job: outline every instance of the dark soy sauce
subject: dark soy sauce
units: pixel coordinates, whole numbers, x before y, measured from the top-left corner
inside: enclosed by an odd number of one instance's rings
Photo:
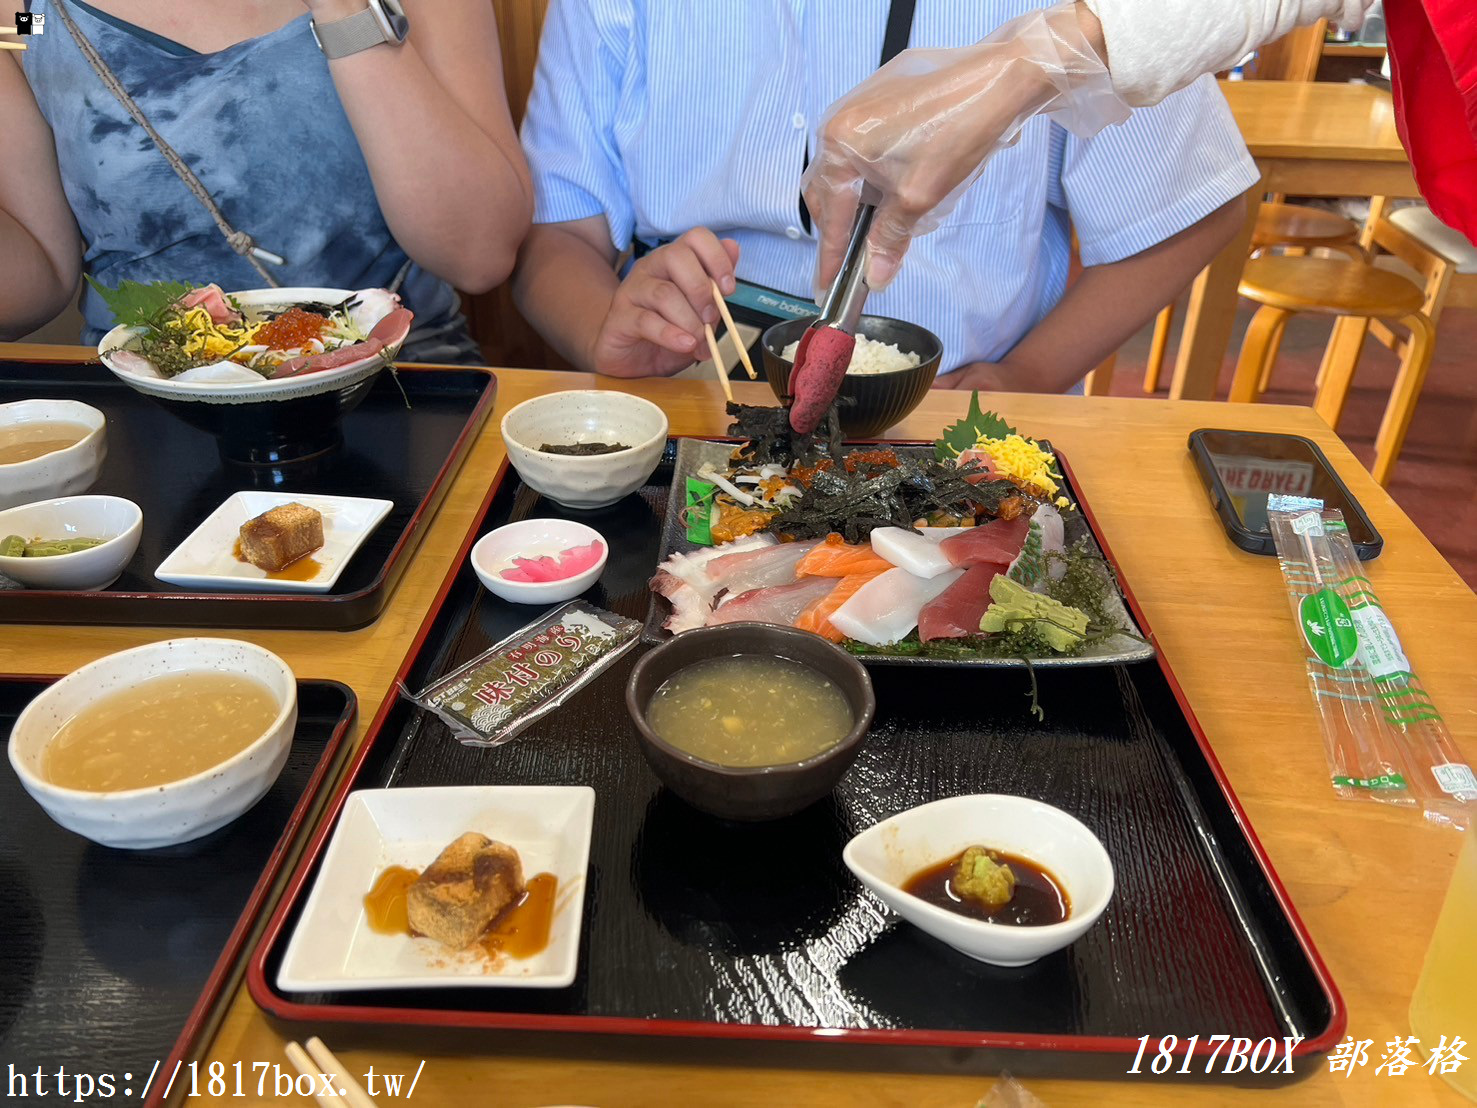
[[[953,888],[953,877],[964,852],[914,874],[902,886],[905,891],[932,904],[971,918],[999,924],[1019,926],[1038,926],[1063,922],[1070,915],[1070,901],[1065,891],[1049,873],[1031,861],[998,850],[990,850],[991,856],[999,863],[1008,865],[1015,877],[1014,895],[1008,903],[994,911],[978,898],[961,896]]]

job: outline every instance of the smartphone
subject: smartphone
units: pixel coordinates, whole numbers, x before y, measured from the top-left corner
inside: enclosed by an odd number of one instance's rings
[[[1275,544],[1268,527],[1266,506],[1269,494],[1284,494],[1320,499],[1326,508],[1342,512],[1353,544],[1360,560],[1377,558],[1384,544],[1381,536],[1316,444],[1305,437],[1284,434],[1200,428],[1189,435],[1189,448],[1228,536],[1242,549],[1257,554],[1276,555]]]

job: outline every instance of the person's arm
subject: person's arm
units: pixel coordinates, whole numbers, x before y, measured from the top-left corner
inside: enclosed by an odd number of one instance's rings
[[[1231,66],[1253,48],[1304,23],[1331,16],[1346,25],[1355,24],[1373,0],[1064,0],[1006,23],[980,43],[955,48],[906,50],[830,107],[821,128],[817,152],[803,179],[804,195],[820,236],[817,287],[828,286],[839,264],[862,185],[881,195],[869,240],[868,282],[876,289],[891,281],[913,237],[935,228],[991,157],[1013,141],[1024,121],[1037,114],[1050,114],[1081,139],[1125,118],[1129,107],[1151,106],[1201,76]]]
[[[1086,267],[1053,310],[997,364],[976,363],[939,378],[934,387],[1024,392],[1064,392],[1076,383],[1176,297],[1197,273],[1233,238],[1245,218],[1246,198],[1238,196],[1196,223],[1151,248],[1114,263]]]
[[[582,370],[624,377],[674,374],[690,365],[706,350],[702,326],[719,321],[709,282],[714,280],[725,293],[732,293],[739,246],[732,240],[720,240],[707,229],[696,229],[637,260],[623,281],[614,271],[616,255],[605,216],[593,216],[578,220],[534,226],[524,245],[514,283],[515,300],[521,313],[561,355]]]
[[[63,191],[51,131],[37,105],[14,53],[0,52],[0,119],[4,120],[5,157],[0,157],[0,284],[0,340],[15,340],[50,320],[65,308],[80,279],[82,246],[76,223]]]
[[[485,0],[404,0],[412,31],[403,46],[380,45],[328,63],[334,83],[367,163],[382,213],[397,242],[419,265],[469,292],[483,292],[503,282],[511,270],[532,214],[532,186],[506,101],[494,7]],[[365,0],[303,0],[318,22],[330,22],[365,9]]]

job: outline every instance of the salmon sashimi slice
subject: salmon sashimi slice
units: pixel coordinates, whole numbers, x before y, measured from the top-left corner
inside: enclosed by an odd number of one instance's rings
[[[842,577],[832,591],[802,612],[795,622],[796,627],[819,635],[833,642],[841,642],[845,636],[830,623],[830,616],[862,587],[891,566],[885,563],[883,568],[875,571],[852,574]]]
[[[798,576],[846,577],[858,574],[873,574],[892,568],[891,563],[880,557],[869,544],[854,545],[846,543],[839,534],[832,533],[822,542],[812,547],[796,566]]]

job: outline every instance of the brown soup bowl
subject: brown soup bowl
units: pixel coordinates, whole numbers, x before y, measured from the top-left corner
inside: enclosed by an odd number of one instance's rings
[[[819,636],[793,628],[759,623],[735,623],[683,632],[647,653],[634,668],[626,688],[626,705],[641,737],[641,751],[660,781],[694,808],[721,818],[744,821],[773,820],[796,813],[829,794],[856,758],[875,714],[875,698],[868,672],[854,657]],[[657,689],[676,672],[699,661],[741,654],[759,654],[783,657],[804,665],[832,680],[848,699],[853,715],[853,727],[839,743],[817,755],[797,762],[755,767],[726,766],[692,755],[666,742],[648,725],[647,708]]]

